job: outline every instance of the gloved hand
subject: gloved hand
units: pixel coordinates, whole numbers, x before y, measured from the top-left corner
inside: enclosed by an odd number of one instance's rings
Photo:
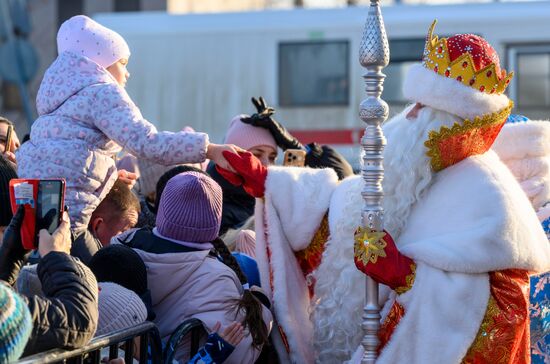
[[[0,280],[5,280],[8,284],[13,285],[17,278],[19,271],[24,263],[26,251],[23,247],[21,239],[21,228],[25,213],[24,207],[20,205],[16,213],[13,217],[8,227],[4,232],[3,239],[0,249]]]
[[[264,196],[265,190],[265,183],[267,176],[267,169],[254,155],[249,152],[240,152],[236,154],[224,150],[223,155],[229,164],[232,166],[236,173],[223,169],[216,165],[216,170],[228,181],[234,185],[237,186],[243,185],[244,190],[253,197],[260,198]]]
[[[355,233],[354,256],[355,265],[358,269],[372,278],[379,283],[385,284],[400,294],[405,292],[413,286],[416,266],[413,260],[399,252],[391,235],[385,231],[383,232],[375,232],[359,228]]]
[[[301,149],[303,148],[302,144],[287,131],[286,128],[272,118],[275,111],[274,108],[267,106],[262,96],[258,100],[253,97],[252,101],[258,112],[246,118],[242,118],[241,121],[245,123],[253,126],[265,128],[271,133],[279,147],[284,150],[289,149]]]
[[[341,180],[353,174],[353,170],[351,166],[345,158],[341,154],[331,147],[326,145],[321,146],[315,143],[311,143],[307,145],[308,152],[305,159],[305,166],[312,168],[331,168],[337,173],[339,180]]]

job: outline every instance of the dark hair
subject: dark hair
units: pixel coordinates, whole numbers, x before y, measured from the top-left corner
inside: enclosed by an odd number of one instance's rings
[[[208,174],[198,168],[192,166],[186,165],[179,165],[164,173],[159,179],[156,185],[156,194],[155,203],[153,209],[152,209],[155,214],[157,213],[163,191],[166,185],[171,178],[179,174],[186,172],[195,172],[202,173],[206,175]]]
[[[98,214],[106,214],[109,216],[122,216],[128,212],[134,210],[139,214],[141,210],[140,204],[138,199],[123,181],[117,180],[110,191],[92,214],[92,219]]]
[[[10,206],[9,189],[9,183],[11,179],[18,178],[15,167],[11,162],[4,158],[4,156],[0,155],[0,226],[8,226],[12,218],[12,211]]]
[[[263,320],[262,313],[262,305],[259,300],[255,297],[249,289],[245,289],[241,299],[236,302],[237,306],[237,313],[244,309],[245,315],[243,326],[248,329],[252,337],[252,343],[255,348],[259,349],[268,342],[268,330]],[[231,253],[221,238],[216,238],[212,243],[215,249],[222,259],[224,263],[235,272],[242,285],[249,283],[245,275],[242,271],[236,259]]]

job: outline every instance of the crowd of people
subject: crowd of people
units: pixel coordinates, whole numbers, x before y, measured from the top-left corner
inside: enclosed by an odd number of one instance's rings
[[[9,145],[0,144],[0,364],[51,349],[70,349],[85,346],[91,339],[151,321],[157,325],[163,344],[186,318],[201,319],[205,333],[198,353],[190,353],[190,341],[184,340],[176,350],[177,363],[334,363],[361,357],[361,327],[365,273],[380,283],[382,311],[379,363],[548,363],[550,355],[550,265],[549,225],[550,213],[550,123],[511,115],[512,103],[503,92],[512,77],[500,68],[498,55],[483,38],[469,34],[438,39],[430,28],[422,64],[411,68],[403,89],[412,104],[383,126],[388,142],[384,153],[385,231],[377,232],[364,228],[361,219],[363,181],[337,151],[327,145],[302,144],[274,119],[274,110],[261,98],[251,100],[256,112],[234,116],[229,122],[224,145],[210,143],[207,135],[186,127],[180,132],[161,132],[145,119],[125,91],[130,50],[122,36],[85,16],[75,16],[61,25],[57,36],[58,56],[43,76],[36,102],[39,116],[22,144],[14,131]],[[39,230],[34,251],[23,247],[21,229],[27,212],[22,206],[11,209],[9,183],[15,179],[65,179],[65,207],[56,231]],[[275,166],[279,150],[305,150],[305,167]],[[4,141],[11,121],[0,117],[0,141]]]

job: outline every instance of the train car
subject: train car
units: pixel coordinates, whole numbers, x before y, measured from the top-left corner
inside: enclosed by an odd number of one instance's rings
[[[178,130],[187,125],[209,133],[213,141],[221,142],[230,119],[236,114],[254,112],[249,97],[262,95],[277,110],[276,117],[304,142],[314,141],[337,145],[354,165],[358,163],[359,149],[348,147],[358,143],[364,126],[358,117],[359,104],[365,96],[363,70],[358,61],[358,54],[368,7],[349,7],[333,9],[303,9],[234,13],[178,15],[154,12],[98,14],[95,19],[122,34],[129,43],[132,53],[129,64],[130,78],[127,89],[146,117],[162,129]],[[386,6],[382,9],[390,43],[391,63],[384,71],[386,75],[383,97],[390,105],[391,114],[400,111],[406,103],[401,92],[402,80],[411,64],[420,61],[428,26],[436,18],[439,22],[434,33],[443,36],[467,32],[482,35],[493,45],[501,56],[501,64],[516,75],[508,91],[516,106],[516,112],[535,118],[550,118],[550,1],[453,4],[449,5],[400,5]]]

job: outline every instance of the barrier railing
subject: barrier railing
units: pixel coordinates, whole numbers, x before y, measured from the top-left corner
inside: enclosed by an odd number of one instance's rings
[[[124,344],[124,355],[125,363],[132,363],[134,359],[134,339],[139,338],[139,363],[144,364],[148,363],[148,358],[152,364],[163,363],[161,340],[158,329],[154,323],[146,322],[127,329],[115,332],[111,334],[94,338],[88,345],[74,350],[67,350],[55,349],[30,356],[20,359],[16,364],[24,364],[77,363],[84,363],[99,364],[102,358],[101,349],[109,348],[109,360],[120,357],[118,353],[120,348],[120,344]]]

